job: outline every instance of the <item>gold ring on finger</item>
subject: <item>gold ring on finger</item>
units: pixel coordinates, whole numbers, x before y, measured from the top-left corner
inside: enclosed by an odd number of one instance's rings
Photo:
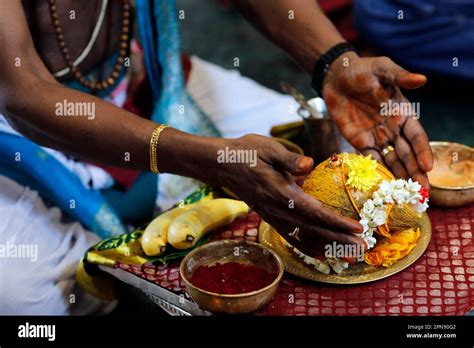
[[[389,145],[386,147],[381,151],[383,156],[385,157],[391,152],[395,150],[393,146],[391,145]]]

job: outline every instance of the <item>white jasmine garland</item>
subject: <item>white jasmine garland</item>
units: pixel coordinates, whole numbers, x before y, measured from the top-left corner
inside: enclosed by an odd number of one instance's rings
[[[322,261],[318,259],[309,256],[305,254],[298,249],[292,246],[292,245],[285,241],[285,243],[288,247],[292,249],[295,254],[306,264],[313,267],[316,270],[324,274],[330,274],[331,269],[338,274],[349,267],[349,263],[345,261],[339,259],[335,257],[329,257]]]
[[[373,248],[376,244],[376,240],[373,234],[376,229],[386,223],[388,218],[386,213],[387,205],[396,203],[399,207],[405,204],[410,204],[414,206],[415,210],[419,213],[425,212],[428,207],[428,197],[422,202],[423,197],[420,192],[421,188],[420,184],[409,179],[407,180],[398,179],[389,181],[385,180],[381,182],[377,191],[373,193],[372,198],[367,200],[364,204],[360,214],[360,223],[364,228],[363,232],[360,236],[366,242],[369,249]]]

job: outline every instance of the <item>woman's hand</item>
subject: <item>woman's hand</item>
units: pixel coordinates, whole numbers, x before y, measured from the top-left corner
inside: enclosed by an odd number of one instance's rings
[[[415,109],[410,107],[408,100],[402,95],[400,88],[413,89],[425,85],[426,77],[422,75],[410,73],[397,65],[387,57],[367,58],[360,58],[353,51],[340,56],[331,66],[323,84],[323,95],[332,117],[335,121],[344,137],[358,150],[365,154],[371,153],[375,159],[385,163],[397,177],[406,178],[411,177],[427,188],[429,184],[426,172],[432,169],[433,159],[427,135],[418,121],[419,115],[415,114]],[[382,151],[390,145],[396,149],[383,156]],[[405,107],[396,110],[395,104]],[[383,111],[389,111],[385,116]]]
[[[311,256],[323,255],[325,246],[333,242],[347,244],[359,244],[365,249],[365,242],[353,233],[362,233],[362,226],[356,221],[338,214],[322,205],[319,201],[304,193],[302,189],[295,182],[295,178],[290,175],[299,176],[307,175],[312,169],[314,164],[311,158],[303,156],[287,151],[281,144],[274,140],[266,137],[255,135],[247,135],[237,139],[223,139],[220,150],[235,154],[240,153],[242,157],[248,159],[247,163],[230,163],[223,157],[217,158],[217,179],[220,185],[233,191],[259,213],[262,218],[269,223],[289,242],[302,251]]]

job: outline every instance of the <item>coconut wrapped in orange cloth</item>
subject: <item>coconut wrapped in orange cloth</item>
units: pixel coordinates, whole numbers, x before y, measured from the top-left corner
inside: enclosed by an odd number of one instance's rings
[[[360,236],[367,243],[367,248],[364,254],[357,260],[373,266],[388,267],[410,253],[417,243],[420,235],[421,214],[428,208],[428,191],[415,181],[410,180],[396,179],[388,169],[369,156],[343,153],[331,157],[317,166],[303,182],[302,187],[305,192],[314,197],[327,207],[334,210],[343,215],[358,220],[364,229]],[[349,267],[349,263],[337,255],[326,255],[322,258],[304,254],[296,248],[291,247],[307,264],[324,273],[328,273],[332,270],[338,274]]]

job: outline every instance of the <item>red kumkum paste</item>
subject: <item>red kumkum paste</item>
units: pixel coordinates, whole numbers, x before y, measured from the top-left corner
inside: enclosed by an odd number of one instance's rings
[[[218,263],[211,266],[200,266],[196,268],[193,274],[190,278],[190,282],[197,287],[210,292],[222,294],[237,294],[255,291],[265,287],[273,282],[277,275],[269,272],[262,268],[253,265],[234,262]]]

